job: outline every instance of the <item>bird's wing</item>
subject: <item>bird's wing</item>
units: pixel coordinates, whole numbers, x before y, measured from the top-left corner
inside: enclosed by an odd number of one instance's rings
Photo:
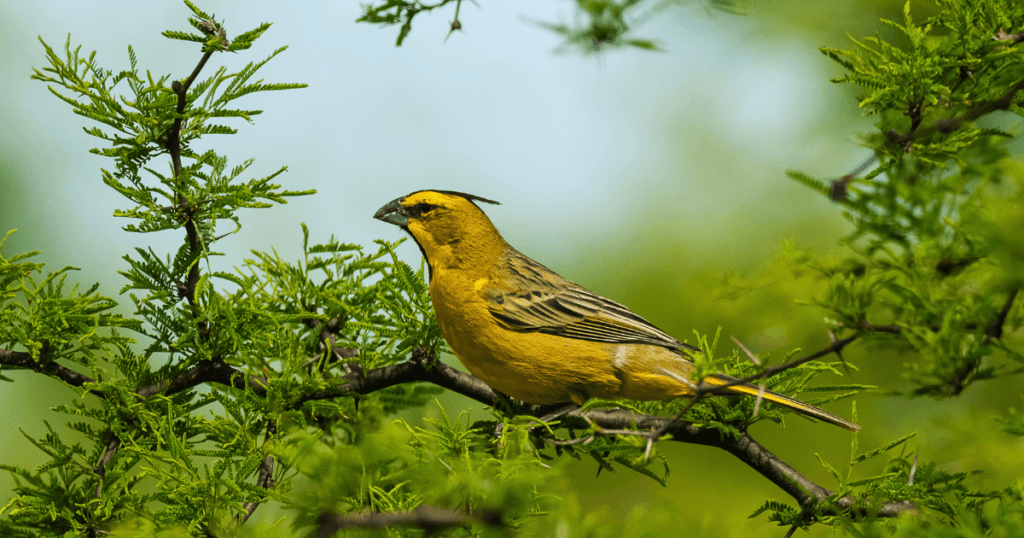
[[[621,344],[628,343],[654,345],[682,352],[698,350],[672,337],[620,304],[603,297],[566,280],[549,269],[509,247],[504,257],[499,278],[501,285],[484,288],[490,299],[490,312],[504,328],[519,332],[537,332],[590,341]]]

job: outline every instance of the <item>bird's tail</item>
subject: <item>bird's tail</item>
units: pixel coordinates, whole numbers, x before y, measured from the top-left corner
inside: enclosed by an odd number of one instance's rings
[[[764,390],[763,399],[789,408],[804,414],[841,427],[854,432],[860,431],[860,426],[822,409],[799,401],[768,390]],[[731,386],[725,389],[733,393],[757,396],[759,392],[759,387],[744,383]],[[709,385],[722,385],[737,381],[734,377],[718,374],[703,379]]]

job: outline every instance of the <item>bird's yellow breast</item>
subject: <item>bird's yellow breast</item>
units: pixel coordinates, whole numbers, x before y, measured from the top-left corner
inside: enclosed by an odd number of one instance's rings
[[[536,332],[517,332],[502,327],[490,312],[490,300],[485,290],[491,282],[491,276],[472,275],[461,269],[435,267],[430,288],[437,319],[443,334],[456,356],[471,373],[502,393],[529,403],[548,404],[574,401],[579,404],[591,397],[604,398],[622,397],[641,400],[658,399],[679,395],[686,390],[669,377],[660,373],[659,364],[685,375],[680,369],[681,358],[670,351],[655,346],[632,344],[610,344],[563,337]]]

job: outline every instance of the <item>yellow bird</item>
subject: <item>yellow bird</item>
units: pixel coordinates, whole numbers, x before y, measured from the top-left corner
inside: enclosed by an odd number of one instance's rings
[[[584,403],[588,398],[653,400],[692,395],[692,388],[677,378],[688,378],[694,366],[685,356],[696,348],[673,338],[627,308],[567,280],[510,246],[475,202],[498,204],[490,199],[453,191],[421,190],[387,203],[373,217],[398,226],[414,237],[430,268],[430,292],[439,327],[458,360],[474,375],[505,395],[533,404]],[[855,432],[859,426],[826,411],[767,390],[762,398]],[[745,384],[728,387],[731,393],[757,395],[759,388]],[[724,384],[735,379],[717,374],[703,380],[709,384]]]

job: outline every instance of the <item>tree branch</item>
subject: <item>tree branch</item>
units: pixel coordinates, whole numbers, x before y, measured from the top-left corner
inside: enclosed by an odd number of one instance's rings
[[[172,84],[172,91],[177,95],[176,116],[167,137],[167,147],[172,159],[173,171],[175,179],[179,179],[182,168],[181,153],[181,134],[183,127],[183,116],[187,103],[187,92],[199,75],[214,51],[207,51],[203,56],[188,78],[182,83],[176,80]],[[185,220],[184,224],[192,262],[185,282],[180,285],[180,293],[191,305],[195,304],[195,289],[199,279],[199,267],[197,258],[201,244],[201,239],[194,220],[195,207],[187,207],[187,198],[179,191],[177,197],[177,205]],[[212,23],[209,30],[204,26],[204,33],[212,34]]]
[[[302,398],[302,402],[321,399],[327,399],[349,394],[369,394],[399,384],[413,382],[429,382],[461,394],[492,407],[497,401],[497,394],[484,382],[468,374],[462,372],[435,359],[424,348],[417,348],[409,361],[390,366],[364,371],[355,363],[347,363],[346,383],[327,389],[313,392]]]
[[[201,362],[196,366],[180,374],[136,390],[136,394],[144,398],[161,392],[169,395],[184,391],[204,383],[216,383],[241,389],[250,388],[259,396],[266,397],[266,377],[247,375],[241,371],[219,360]]]
[[[50,360],[35,361],[29,353],[0,349],[0,365],[11,366],[27,369],[59,379],[72,386],[78,387],[88,383],[95,383],[96,381],[90,377],[70,369]]]
[[[732,439],[715,429],[701,427],[686,421],[640,414],[624,410],[589,410],[584,417],[578,409],[566,414],[567,428],[574,422],[583,427],[587,418],[602,429],[636,431],[643,436],[664,429],[674,441],[722,448],[738,458],[802,504],[820,502],[833,493],[814,483],[774,455],[747,434],[738,439]],[[402,383],[427,382],[446,388],[489,406],[496,405],[498,394],[481,380],[438,361],[424,348],[416,348],[410,361],[365,371],[355,363],[346,363],[344,382],[331,388],[314,391],[299,399],[296,405],[313,400],[367,394]],[[135,392],[144,398],[158,393],[173,394],[206,383],[216,383],[240,389],[248,389],[262,397],[266,396],[267,379],[249,375],[221,361],[207,361],[166,380],[139,389]],[[838,351],[858,338],[858,333],[850,337],[832,342],[828,347],[799,359],[766,369],[762,372],[725,385],[709,386],[703,389],[703,394],[712,394],[725,387],[772,376],[782,371]],[[857,514],[874,514],[881,518],[917,510],[909,501],[870,504],[845,496],[834,503],[838,508]],[[369,521],[414,522],[413,512],[392,518],[365,520]],[[345,524],[350,524],[349,516],[330,516]],[[9,351],[0,350],[0,358],[11,355]],[[271,474],[261,466],[260,477]]]
[[[746,433],[738,439],[731,438],[712,428],[703,428],[690,422],[640,414],[628,410],[618,409],[614,410],[592,409],[585,414],[586,418],[602,427],[621,429],[656,431],[664,428],[674,441],[720,448],[732,454],[798,501],[802,505],[824,501],[833,492],[816,484],[780,459]],[[858,515],[875,514],[879,517],[893,517],[901,513],[916,512],[916,508],[909,502],[892,502],[877,504],[868,504],[850,497],[844,497],[834,502],[837,507]],[[566,419],[574,419],[575,426],[582,428],[587,426],[580,411],[576,410],[567,414]]]
[[[274,458],[268,454],[264,459],[259,468],[256,486],[264,489],[268,489],[273,486],[273,478]],[[243,506],[244,514],[239,514],[239,521],[243,525],[251,516],[260,503],[259,501],[248,501]],[[276,421],[272,419],[268,420],[264,442],[264,447],[273,437],[277,431]]]
[[[1014,288],[1009,294],[1003,307],[987,328],[985,334],[985,338],[986,342],[1001,339],[1003,332],[1003,326],[1008,315],[1012,308],[1015,299],[1018,293],[1020,288]]]
[[[100,498],[102,493],[103,484],[106,477],[106,467],[113,458],[120,446],[121,440],[115,435],[113,435],[105,451],[97,465],[93,470],[98,476],[98,480],[96,488],[96,498]]]
[[[729,393],[728,388],[738,385],[746,384],[752,381],[771,377],[779,373],[827,355],[831,353],[838,353],[844,348],[858,338],[860,334],[855,334],[847,338],[833,341],[829,346],[819,351],[798,359],[782,364],[767,368],[762,372],[721,384],[709,385],[703,382],[695,388],[696,395],[713,394],[724,395]]]
[[[986,114],[999,110],[1007,110],[1012,105],[1017,93],[1024,89],[1024,78],[1010,87],[1008,91],[998,98],[991,101],[979,104],[963,114],[955,117],[936,120],[932,125],[918,129],[912,129],[906,133],[900,134],[890,130],[886,134],[890,142],[902,145],[906,149],[910,148],[907,144],[916,138],[920,138],[937,133],[950,133],[958,129],[963,123],[973,121]]]

